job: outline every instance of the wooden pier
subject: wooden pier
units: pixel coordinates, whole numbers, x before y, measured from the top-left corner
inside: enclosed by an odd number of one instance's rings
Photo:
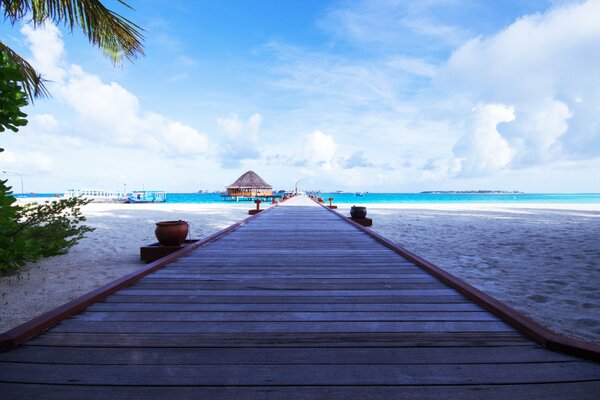
[[[4,336],[4,344],[13,343],[67,315],[71,316],[12,350],[0,354],[0,399],[310,399],[597,399],[600,392],[600,363],[547,349],[529,337],[543,343],[517,314],[509,324],[477,304],[466,291],[449,286],[453,277],[434,276],[364,230],[304,197],[297,197],[261,213],[226,233],[198,244],[196,249],[164,265],[152,264],[141,279],[130,277]],[[580,352],[595,359],[598,346],[590,345]],[[522,324],[528,336],[511,326]]]

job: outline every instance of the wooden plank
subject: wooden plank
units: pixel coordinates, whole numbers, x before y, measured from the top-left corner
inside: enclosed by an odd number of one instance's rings
[[[358,347],[432,347],[505,346],[531,346],[531,341],[516,331],[508,332],[398,332],[394,333],[364,332],[347,333],[343,332],[327,333],[319,332],[315,333],[305,332],[300,335],[296,333],[259,333],[227,334],[223,333],[211,334],[198,333],[173,335],[169,334],[129,333],[125,334],[105,333],[62,333],[52,330],[36,337],[26,343],[35,346],[85,347],[161,347],[165,348],[182,347],[186,348],[197,347]]]
[[[236,321],[194,322],[158,322],[154,321],[136,322],[109,322],[87,321],[65,320],[53,328],[53,332],[90,333],[162,333],[175,334],[198,333],[311,333],[355,332],[359,333],[384,332],[510,332],[514,329],[504,322],[490,321],[472,321],[468,322],[454,321],[415,321],[401,322],[371,321],[367,322],[361,321],[341,322],[329,321],[291,322],[240,322]]]
[[[358,311],[346,312],[283,312],[279,311],[273,312],[260,311],[232,312],[188,312],[176,311],[160,312],[156,311],[146,312],[94,312],[88,311],[74,316],[69,320],[76,321],[143,321],[166,322],[171,321],[175,322],[226,321],[239,321],[243,322],[254,321],[271,322],[294,321],[318,321],[322,322],[329,321],[454,321],[499,321],[499,319],[488,312],[433,312],[429,311],[423,312],[378,312],[374,311],[362,312]]]
[[[7,362],[0,362],[0,381],[24,383],[47,384],[116,385],[221,385],[236,386],[259,385],[456,385],[467,383],[472,384],[515,384],[544,382],[548,383],[594,381],[600,376],[600,365],[582,361],[574,362],[555,362],[542,365],[538,363],[489,364],[369,365],[320,365],[318,369],[311,365],[109,365],[30,364]]]
[[[370,296],[282,296],[274,294],[267,296],[175,296],[160,295],[160,297],[155,295],[122,295],[118,292],[104,300],[106,302],[133,302],[137,303],[142,302],[151,303],[155,302],[166,303],[215,303],[224,304],[239,303],[243,304],[250,303],[254,303],[258,304],[265,303],[291,304],[304,303],[321,303],[336,304],[343,303],[347,304],[354,303],[360,304],[369,303],[385,304],[388,303],[436,303],[440,304],[447,303],[467,303],[468,301],[463,295],[433,296],[422,296],[402,295],[380,296],[373,300]]]
[[[315,267],[314,264],[309,267],[304,267],[297,265],[293,267],[288,266],[282,267],[266,267],[263,265],[255,267],[240,266],[233,268],[223,267],[210,267],[206,266],[195,269],[190,268],[179,270],[167,270],[158,272],[153,276],[161,278],[166,278],[178,276],[195,277],[206,275],[225,274],[272,274],[272,276],[285,275],[309,274],[326,277],[332,275],[340,277],[353,275],[362,276],[373,274],[376,275],[388,275],[392,277],[402,278],[429,277],[426,273],[415,271],[404,273],[393,267],[370,267],[366,266],[351,268],[333,268]]]
[[[308,289],[304,290],[300,289],[296,290],[271,290],[267,289],[263,290],[256,289],[238,290],[176,290],[172,289],[158,290],[152,290],[136,289],[131,287],[126,289],[121,290],[118,295],[123,296],[133,295],[166,296],[250,296],[256,297],[273,295],[275,293],[280,296],[295,296],[299,297],[308,296],[335,296],[337,297],[350,296],[360,297],[365,296],[371,298],[379,296],[388,296],[392,295],[403,296],[444,296],[458,294],[454,289],[418,289],[414,290],[410,289],[394,290],[390,289],[374,290],[314,290]]]
[[[190,365],[350,365],[377,364],[381,365],[416,364],[460,364],[473,363],[484,364],[515,363],[541,363],[578,361],[578,359],[561,353],[548,351],[538,346],[468,347],[375,348],[312,348],[308,347],[300,348],[95,348],[22,346],[16,351],[0,354],[0,361],[58,364],[89,364],[91,360],[98,365],[167,365],[171,364]]]
[[[597,400],[597,395],[600,390],[600,382],[574,382],[576,383],[507,385],[411,386],[282,386],[192,386],[184,387],[138,386],[97,386],[75,385],[35,385],[12,383],[0,383],[0,390],[5,400],[41,399],[54,400],[77,399],[93,399],[130,400],[134,399],[161,400],[174,398],[224,400],[274,400],[278,399],[295,400],[340,399],[369,399],[386,400],[409,399],[431,400],[448,399],[477,400],[528,400],[541,398],[545,400]]]
[[[369,311],[376,312],[454,312],[458,311],[469,312],[478,312],[484,309],[472,303],[438,303],[422,304],[416,303],[394,304],[375,304],[371,303],[337,304],[318,303],[306,304],[254,304],[250,303],[244,304],[227,304],[215,303],[211,304],[185,303],[113,303],[101,302],[88,307],[87,311],[121,312],[125,311],[134,312],[157,312],[194,311],[199,312],[238,311],[252,311],[257,312],[261,311],[294,312],[342,312],[346,311],[363,312]]]
[[[254,281],[245,281],[241,282],[237,281],[227,282],[214,282],[201,281],[191,282],[187,281],[179,282],[171,282],[139,283],[131,286],[129,290],[151,290],[159,292],[166,290],[250,290],[256,289],[265,290],[378,290],[423,290],[446,288],[441,283],[435,282],[418,283],[412,282],[380,282],[376,283],[358,282],[284,282],[270,280]]]
[[[319,281],[326,280],[329,282],[340,282],[344,281],[351,282],[438,282],[438,280],[426,274],[379,274],[371,272],[355,273],[341,275],[333,273],[304,273],[299,271],[293,272],[275,272],[271,271],[262,273],[243,271],[239,271],[236,273],[210,273],[202,270],[195,273],[188,271],[169,274],[168,276],[153,274],[142,279],[140,282],[169,282],[186,281],[184,282],[219,280],[223,281],[234,280],[259,280],[277,279],[284,282],[288,281],[291,282],[299,280],[304,281]]]

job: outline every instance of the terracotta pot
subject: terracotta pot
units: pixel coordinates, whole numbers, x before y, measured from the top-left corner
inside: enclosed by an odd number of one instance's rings
[[[352,218],[363,219],[361,218],[366,218],[367,212],[367,211],[366,207],[360,206],[352,206],[350,212]]]
[[[188,234],[189,230],[189,225],[187,221],[177,220],[179,221],[167,221],[157,222],[156,225],[155,234],[160,244],[167,246],[178,246],[182,244],[185,240]]]

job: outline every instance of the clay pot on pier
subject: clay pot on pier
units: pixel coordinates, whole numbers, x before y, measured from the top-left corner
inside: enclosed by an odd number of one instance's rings
[[[361,219],[366,218],[367,212],[367,211],[366,207],[362,206],[352,206],[350,212],[352,218]]]
[[[185,240],[188,234],[189,230],[189,225],[187,221],[179,220],[177,221],[164,221],[156,223],[155,235],[160,243],[165,246],[178,246],[182,244]]]

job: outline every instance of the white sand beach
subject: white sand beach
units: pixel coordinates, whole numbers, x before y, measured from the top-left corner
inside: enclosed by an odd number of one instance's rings
[[[553,205],[429,204],[379,205],[369,204],[368,211],[377,232],[416,253],[556,331],[600,344],[600,205],[579,205],[561,204]],[[191,238],[200,238],[224,228],[246,217],[252,203],[224,204],[91,204],[83,208],[89,224],[97,229],[66,255],[54,257],[24,267],[21,276],[0,278],[0,333],[145,265],[139,259],[139,247],[154,242],[154,222],[162,220],[185,219],[190,222]],[[348,215],[350,205],[343,205],[338,211]]]

